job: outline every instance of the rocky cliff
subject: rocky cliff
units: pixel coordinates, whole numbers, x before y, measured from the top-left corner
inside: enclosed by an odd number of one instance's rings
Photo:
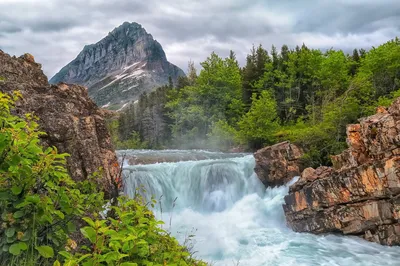
[[[284,209],[289,227],[298,232],[325,233],[333,232],[359,236],[371,241],[386,245],[400,245],[400,97],[389,109],[378,108],[378,114],[360,120],[360,124],[349,125],[347,129],[347,141],[349,149],[337,156],[332,156],[333,168],[321,167],[317,169],[308,168],[304,170],[299,181],[290,187],[289,195],[285,197]]]
[[[121,108],[126,103],[133,100],[137,100],[143,92],[151,92],[154,88],[168,83],[170,76],[175,83],[179,76],[185,75],[181,69],[167,61],[166,55],[161,46],[142,26],[136,23],[130,23],[126,22],[116,28],[104,38],[95,44],[85,46],[84,48],[74,60],[60,70],[49,82],[54,84],[61,82],[80,84],[89,88],[89,94],[99,106],[115,109]]]
[[[49,85],[46,77],[42,72],[40,64],[35,63],[33,56],[27,54],[19,58],[11,57],[0,50],[0,76],[2,80],[0,84],[0,91],[8,93],[18,90],[22,93],[23,99],[17,103],[15,112],[18,116],[27,113],[34,113],[39,119],[38,123],[43,131],[48,134],[41,139],[44,146],[56,146],[60,153],[69,153],[70,155],[67,159],[67,167],[74,180],[82,180],[103,167],[103,175],[102,184],[106,185],[111,175],[115,175],[118,170],[116,156],[112,146],[110,136],[103,117],[103,113],[88,96],[87,89],[78,85],[68,85],[62,83],[58,85]]]
[[[303,170],[300,159],[303,154],[303,151],[295,145],[288,142],[284,142],[266,147],[257,151],[254,155],[256,162],[255,171],[258,177],[266,187],[273,186],[271,187],[284,185],[296,176],[300,176],[301,171]]]

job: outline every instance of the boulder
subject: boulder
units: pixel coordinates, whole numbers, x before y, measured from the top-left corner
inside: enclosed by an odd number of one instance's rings
[[[67,168],[72,178],[78,181],[83,180],[100,169],[102,175],[101,182],[107,193],[110,177],[118,174],[118,162],[102,112],[89,97],[85,87],[67,84],[49,85],[47,78],[42,72],[40,64],[35,63],[33,55],[26,54],[19,58],[11,57],[0,50],[0,76],[3,80],[0,84],[0,91],[4,93],[10,93],[17,90],[21,92],[23,97],[17,104],[14,113],[21,116],[27,113],[32,113],[39,118],[38,122],[41,130],[47,134],[42,137],[42,145],[47,146],[55,146],[60,153],[67,153],[71,155],[67,159]]]
[[[386,245],[400,245],[400,123],[400,97],[389,109],[379,107],[375,115],[360,120],[360,124],[348,125],[347,130],[347,141],[349,148],[339,155],[332,157],[333,167],[308,168],[304,170],[299,180],[289,188],[289,193],[285,198],[284,209],[288,226],[297,232],[324,233],[332,232],[360,236],[367,240]]]
[[[284,185],[296,176],[300,176],[302,169],[300,158],[302,157],[303,151],[295,145],[288,142],[284,142],[266,147],[257,151],[254,155],[256,162],[255,171],[258,177],[266,187],[272,187]]]

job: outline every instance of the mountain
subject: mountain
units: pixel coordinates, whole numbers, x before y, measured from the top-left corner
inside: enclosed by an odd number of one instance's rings
[[[149,92],[162,85],[168,84],[170,76],[175,84],[178,77],[186,74],[178,67],[168,62],[164,51],[161,45],[138,23],[130,23],[126,22],[116,28],[104,38],[95,44],[87,45],[74,60],[61,69],[54,77],[50,79],[50,83],[55,84],[61,82],[79,84],[88,87],[89,95],[99,106],[106,107],[110,109],[118,109],[124,106],[131,101],[136,101],[142,93]]]

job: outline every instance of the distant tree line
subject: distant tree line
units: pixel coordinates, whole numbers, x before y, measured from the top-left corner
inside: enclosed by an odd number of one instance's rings
[[[193,62],[189,63],[188,76],[180,78],[174,87],[171,83],[148,95],[142,95],[139,101],[128,108],[119,118],[118,125],[114,124],[120,143],[132,141],[136,145],[124,145],[128,148],[142,147],[151,148],[202,148],[227,150],[236,146],[241,146],[252,150],[284,140],[289,140],[298,144],[306,150],[305,160],[311,165],[330,164],[329,155],[336,154],[346,148],[345,138],[346,124],[357,122],[358,118],[372,114],[377,106],[388,106],[400,93],[400,42],[397,38],[369,51],[355,49],[352,54],[346,54],[342,51],[331,49],[325,52],[302,45],[291,49],[284,44],[279,51],[273,45],[269,52],[261,46],[253,47],[248,56],[244,68],[240,67],[233,52],[226,58],[222,58],[213,52],[201,65],[202,69],[197,77]]]

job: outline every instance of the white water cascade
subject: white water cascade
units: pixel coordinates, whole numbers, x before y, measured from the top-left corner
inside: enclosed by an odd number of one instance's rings
[[[252,154],[236,158],[230,158],[130,166],[126,165],[124,169],[125,193],[131,196],[141,187],[146,191],[145,195],[149,200],[153,195],[162,204],[153,210],[159,218],[165,221],[164,229],[171,231],[175,237],[183,243],[188,236],[193,234],[192,245],[197,257],[206,260],[214,265],[241,266],[277,266],[302,265],[307,266],[332,265],[345,266],[400,265],[400,247],[387,247],[365,241],[356,237],[349,237],[330,235],[315,235],[293,232],[287,228],[282,207],[284,197],[288,191],[287,186],[265,190],[253,171],[255,162]]]

